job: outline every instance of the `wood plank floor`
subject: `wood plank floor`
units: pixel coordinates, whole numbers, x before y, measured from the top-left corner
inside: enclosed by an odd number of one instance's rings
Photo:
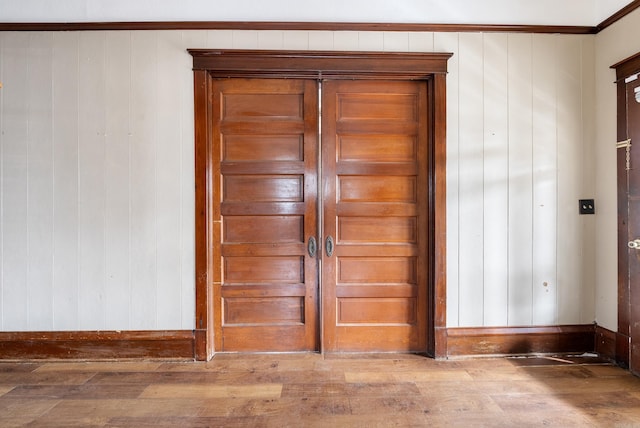
[[[217,355],[211,362],[0,362],[0,427],[28,426],[57,427],[295,427],[506,427],[525,426],[586,427],[640,427],[640,380],[622,369],[592,357],[505,358],[440,361],[413,355],[325,356],[314,354],[295,355]]]

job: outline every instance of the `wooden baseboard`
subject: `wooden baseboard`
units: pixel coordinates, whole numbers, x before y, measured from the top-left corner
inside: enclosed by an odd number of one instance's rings
[[[601,356],[605,358],[609,359],[613,361],[616,360],[616,351],[617,333],[600,326],[595,326],[595,352]]]
[[[92,360],[137,359],[193,359],[195,355],[195,342],[193,330],[178,330],[176,331],[86,331],[62,332],[0,332],[0,359],[88,359]]]
[[[595,352],[603,357],[611,360],[622,367],[628,368],[630,360],[630,340],[629,336],[619,332],[612,331],[600,326],[596,326],[595,333]]]
[[[447,356],[457,356],[510,355],[556,353],[582,353],[595,351],[595,324],[587,325],[550,326],[530,327],[486,327],[464,328],[447,328]]]
[[[196,332],[188,330],[170,331],[121,331],[31,332],[0,332],[0,359],[77,359],[100,360],[129,359],[206,359],[205,351],[196,347]],[[628,354],[628,341],[619,334],[593,324],[583,325],[528,327],[483,327],[442,329],[439,340],[446,345],[446,355],[437,355],[436,357],[504,355],[550,353],[573,353],[596,352],[602,356],[624,364],[624,355]]]

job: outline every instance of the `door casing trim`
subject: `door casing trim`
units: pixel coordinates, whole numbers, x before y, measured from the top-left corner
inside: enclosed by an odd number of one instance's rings
[[[629,185],[626,168],[626,155],[625,150],[617,150],[617,169],[618,233],[618,284],[617,288],[618,296],[618,325],[615,337],[615,359],[617,363],[625,367],[631,367],[631,357],[632,325],[635,313],[632,309],[632,304],[637,298],[631,288],[629,273],[629,249],[626,244],[629,239],[628,197]],[[640,71],[640,52],[611,66],[616,72],[617,110],[617,141],[622,141],[629,138],[628,130],[627,99],[627,87],[626,78]]]
[[[423,80],[427,82],[428,122],[434,125],[428,130],[428,173],[429,205],[428,222],[429,233],[428,252],[428,287],[427,354],[436,357],[445,357],[447,353],[446,308],[446,82],[447,62],[452,53],[352,52],[316,51],[275,51],[188,49],[193,58],[194,82],[195,159],[195,275],[196,289],[195,352],[197,360],[208,360],[214,356],[213,284],[220,275],[219,269],[216,270],[211,248],[216,236],[210,220],[215,216],[210,210],[213,192],[216,187],[216,175],[210,162],[212,146],[212,113],[211,78],[264,78],[351,79]]]

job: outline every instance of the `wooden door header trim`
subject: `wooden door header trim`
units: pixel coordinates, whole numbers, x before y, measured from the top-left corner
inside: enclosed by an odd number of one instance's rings
[[[436,74],[445,74],[447,70],[447,61],[453,54],[447,53],[365,52],[305,51],[232,50],[188,49],[193,58],[193,70],[206,70],[215,76],[244,77],[292,77],[309,78],[357,76],[361,78],[379,78],[383,77],[407,79],[425,79]]]
[[[640,53],[637,53],[609,67],[616,70],[616,81],[619,81],[625,79],[629,76],[640,71]]]

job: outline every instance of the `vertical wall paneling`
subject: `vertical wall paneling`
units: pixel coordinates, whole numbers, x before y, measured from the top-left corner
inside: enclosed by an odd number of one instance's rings
[[[105,268],[106,272],[105,305],[108,309],[106,325],[119,330],[129,328],[130,322],[131,288],[130,277],[131,273],[130,232],[130,185],[132,164],[130,158],[131,86],[131,32],[116,32],[106,39],[106,61],[105,66],[106,94],[105,181]]]
[[[28,203],[27,220],[29,253],[27,283],[34,286],[28,288],[29,307],[27,329],[35,331],[43,330],[52,326],[53,312],[52,308],[53,250],[53,158],[52,132],[53,128],[51,75],[52,71],[52,33],[48,32],[30,33],[29,46],[26,54],[30,72],[28,76],[28,103],[29,107],[28,140],[24,143],[28,144],[28,187],[27,191]]]
[[[509,273],[509,302],[508,325],[530,325],[532,320],[532,190],[532,60],[532,35],[524,34],[509,35],[508,106],[509,132],[509,215],[508,219],[509,235],[508,269]]]
[[[384,46],[384,32],[358,32],[359,45],[359,49],[363,51],[382,51]]]
[[[384,51],[400,51],[404,52],[409,51],[409,33],[405,32],[384,32],[383,35],[384,47]]]
[[[258,49],[258,31],[252,30],[232,30],[232,48],[237,49]]]
[[[329,50],[333,49],[334,43],[334,32],[328,31],[310,31],[308,39],[309,49],[312,50]]]
[[[484,128],[483,117],[483,35],[474,33],[460,33],[459,38],[459,118],[460,122],[459,139],[459,239],[461,243],[459,250],[459,322],[461,326],[469,326],[482,325],[484,304],[483,299],[484,260],[483,255],[484,240],[483,225],[484,221],[483,204],[483,160],[484,156],[483,147]]]
[[[53,108],[53,193],[54,197],[53,218],[53,258],[54,262],[53,281],[53,330],[78,330],[79,262],[79,134],[79,95],[78,91],[79,71],[79,33],[69,32],[61,32],[53,34],[53,62],[52,66]]]
[[[581,195],[582,165],[582,126],[581,122],[582,102],[581,71],[581,40],[578,36],[558,38],[557,87],[557,105],[558,123],[563,125],[558,128],[558,217],[557,221],[558,231],[558,256],[556,261],[558,266],[558,292],[559,322],[564,324],[580,320],[583,280],[582,276],[583,246],[581,218],[576,207],[577,202]]]
[[[29,70],[27,52],[29,45],[29,33],[4,33],[3,38],[3,47],[2,76],[3,80],[2,97],[3,126],[2,131],[2,209],[3,233],[2,237],[3,273],[3,293],[2,298],[3,330],[25,330],[27,326],[29,287],[35,286],[28,283],[28,222],[28,136],[30,112],[28,102]]]
[[[507,34],[489,33],[484,35],[484,59],[483,63],[484,81],[484,178],[483,218],[484,242],[483,254],[484,262],[484,325],[503,326],[507,324],[508,295],[508,202],[509,185],[508,168],[509,161],[508,118],[508,38]]]
[[[595,155],[596,116],[595,111],[596,102],[595,91],[585,88],[595,88],[595,38],[581,36],[581,81],[582,131],[580,136],[582,156],[582,163],[580,169],[582,176],[582,187],[580,193],[580,198],[591,198],[595,196],[595,188],[596,178],[594,166],[596,162]],[[595,319],[596,268],[597,264],[596,251],[597,243],[595,238],[596,220],[594,215],[582,215],[583,250],[582,266],[584,279],[581,286],[582,294],[580,318],[582,323],[592,323]],[[591,167],[583,167],[587,164]]]
[[[157,224],[157,305],[158,319],[156,328],[168,329],[181,324],[180,301],[181,296],[180,247],[181,226],[180,222],[181,198],[181,118],[180,109],[182,108],[180,92],[182,88],[180,74],[186,64],[183,60],[190,57],[182,47],[181,32],[164,31],[158,33],[157,66],[157,142],[156,161],[157,181],[155,187],[157,202],[156,206]],[[182,52],[182,54],[173,59],[171,52]]]
[[[106,309],[104,298],[105,288],[105,269],[104,265],[105,251],[105,129],[105,33],[97,32],[87,32],[80,35],[78,89],[79,97],[79,219],[80,249],[79,260],[80,277],[79,288],[79,322],[85,329],[104,329]]]
[[[434,33],[434,51],[456,52],[448,61],[447,88],[447,190],[446,222],[447,226],[447,270],[446,274],[447,284],[447,326],[454,327],[459,326],[459,312],[458,308],[459,294],[459,179],[459,130],[460,126],[458,106],[459,102],[459,64],[458,33]]]
[[[197,45],[188,45],[187,48],[230,48],[233,44],[233,31],[229,30],[209,30],[205,32],[193,31],[186,32],[188,38],[196,40],[203,40]]]
[[[308,49],[309,44],[308,40],[308,31],[285,31],[283,34],[283,48],[293,50],[304,50]]]
[[[193,76],[187,48],[394,50],[454,52],[447,68],[447,326],[542,325],[592,322],[594,316],[595,216],[578,216],[577,199],[594,196],[595,180],[588,165],[594,164],[595,44],[593,36],[474,33],[291,31],[196,31],[6,32],[0,34],[0,224],[0,330],[192,329],[195,315],[194,266]]]
[[[194,220],[195,216],[194,163],[195,156],[194,151],[194,92],[193,73],[181,73],[176,77],[181,84],[181,102],[180,106],[181,130],[181,193],[182,197],[181,206],[181,305],[182,320],[181,328],[191,329],[195,328],[195,227]],[[206,42],[205,32],[183,32],[183,50],[184,55],[182,60],[184,68],[192,68],[192,57],[186,54],[184,49],[203,46]]]
[[[283,49],[284,40],[283,31],[258,31],[258,49]]]
[[[533,152],[533,267],[533,325],[548,325],[557,323],[557,229],[556,225],[557,213],[557,197],[558,175],[557,154],[558,146],[557,133],[558,127],[556,105],[556,66],[557,61],[556,36],[550,35],[538,35],[533,38],[532,55],[532,70]]]
[[[618,313],[618,233],[617,150],[614,145],[617,140],[617,92],[615,83],[616,73],[610,66],[630,57],[640,51],[640,8],[595,36],[595,61],[594,70],[596,74],[595,91],[596,101],[594,105],[597,123],[593,146],[595,153],[595,165],[593,173],[596,177],[594,193],[597,205],[597,213],[593,218],[596,237],[595,256],[597,261],[595,279],[597,285],[596,306],[595,314],[598,325],[613,331],[618,331],[619,322]]]
[[[408,34],[409,40],[409,51],[414,52],[434,52],[434,32],[412,32]]]
[[[333,43],[333,49],[338,50],[353,51],[361,49],[359,42],[359,37],[360,33],[355,31],[343,31],[334,34]]]
[[[155,328],[157,317],[157,197],[157,184],[158,117],[157,38],[157,32],[153,31],[132,32],[131,57],[131,150],[130,154],[131,168],[130,218],[131,232],[131,329]]]

